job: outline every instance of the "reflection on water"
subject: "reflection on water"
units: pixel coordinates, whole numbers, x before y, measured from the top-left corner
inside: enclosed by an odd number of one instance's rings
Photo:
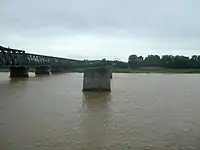
[[[102,149],[106,143],[107,137],[106,137],[109,126],[110,110],[109,105],[110,99],[111,97],[109,92],[84,92],[83,95],[84,95],[83,100],[83,112],[81,130],[81,137],[80,137],[82,148],[87,149]]]
[[[10,78],[9,81],[11,84],[20,83],[27,83],[25,82],[30,79],[26,78]]]
[[[200,121],[199,117],[200,111],[200,91],[200,75],[196,74],[114,74],[112,81],[112,91],[99,93],[97,92],[82,92],[82,88],[83,74],[75,73],[69,73],[37,77],[33,75],[28,78],[10,79],[7,73],[0,73],[0,149],[5,150],[67,150],[100,150],[104,149],[109,150],[128,150],[132,149],[141,150],[171,150],[175,149],[186,150],[200,150]]]
[[[110,92],[83,92],[84,98],[84,100],[89,101],[93,100],[97,100],[100,99],[105,101],[110,100]]]

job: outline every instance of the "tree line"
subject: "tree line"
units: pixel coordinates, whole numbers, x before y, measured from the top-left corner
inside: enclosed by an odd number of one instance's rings
[[[165,68],[180,69],[187,69],[191,68],[196,69],[200,68],[200,55],[193,55],[191,58],[186,56],[182,56],[176,55],[178,56],[168,55],[164,55],[160,57],[161,56],[155,55],[149,55],[146,57],[139,56],[132,54],[134,55],[130,55],[128,59],[128,64],[130,68],[134,68],[149,67],[161,67]]]
[[[200,55],[193,55],[192,57],[182,56],[176,55],[178,56],[168,55],[164,55],[160,57],[161,56],[155,55],[149,55],[146,57],[138,56],[133,54],[128,57],[128,62],[124,62],[119,60],[108,60],[104,59],[100,60],[84,60],[80,62],[76,62],[72,65],[71,66],[72,70],[74,68],[83,68],[92,67],[105,66],[109,65],[114,67],[115,68],[135,68],[152,67],[156,67],[174,69],[200,69]]]

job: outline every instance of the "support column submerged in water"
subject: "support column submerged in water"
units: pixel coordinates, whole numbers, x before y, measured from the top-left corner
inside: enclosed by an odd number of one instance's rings
[[[83,87],[83,91],[111,91],[110,78],[110,68],[106,67],[101,67],[97,68],[93,68],[85,70],[84,75]]]
[[[38,75],[46,75],[50,74],[49,68],[45,66],[40,66],[42,67],[36,67],[35,70],[35,74]]]
[[[29,77],[28,70],[29,70],[28,67],[24,66],[19,66],[21,67],[10,67],[10,76],[11,78],[18,77]]]

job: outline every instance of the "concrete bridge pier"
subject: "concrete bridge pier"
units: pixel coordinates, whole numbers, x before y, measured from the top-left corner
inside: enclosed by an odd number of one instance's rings
[[[48,67],[46,66],[39,66],[41,67],[36,67],[35,70],[35,74],[38,75],[49,75],[50,73],[50,71]]]
[[[110,82],[111,78],[110,69],[106,67],[101,67],[97,68],[94,68],[85,70],[84,75],[83,87],[83,91],[111,91],[111,87]]]
[[[18,77],[29,77],[28,70],[29,72],[29,68],[25,66],[21,66],[19,67],[13,66],[15,67],[10,67],[10,76],[11,78]]]

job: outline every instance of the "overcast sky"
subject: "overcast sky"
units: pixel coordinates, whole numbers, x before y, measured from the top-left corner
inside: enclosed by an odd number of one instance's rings
[[[0,45],[13,48],[24,49],[28,52],[49,55],[78,59],[101,59],[105,58],[110,59],[119,58],[120,60],[127,61],[129,54],[135,54],[145,56],[149,54],[156,54],[161,55],[165,54],[182,55],[186,55],[190,56],[194,54],[200,54],[200,0],[0,0]]]

